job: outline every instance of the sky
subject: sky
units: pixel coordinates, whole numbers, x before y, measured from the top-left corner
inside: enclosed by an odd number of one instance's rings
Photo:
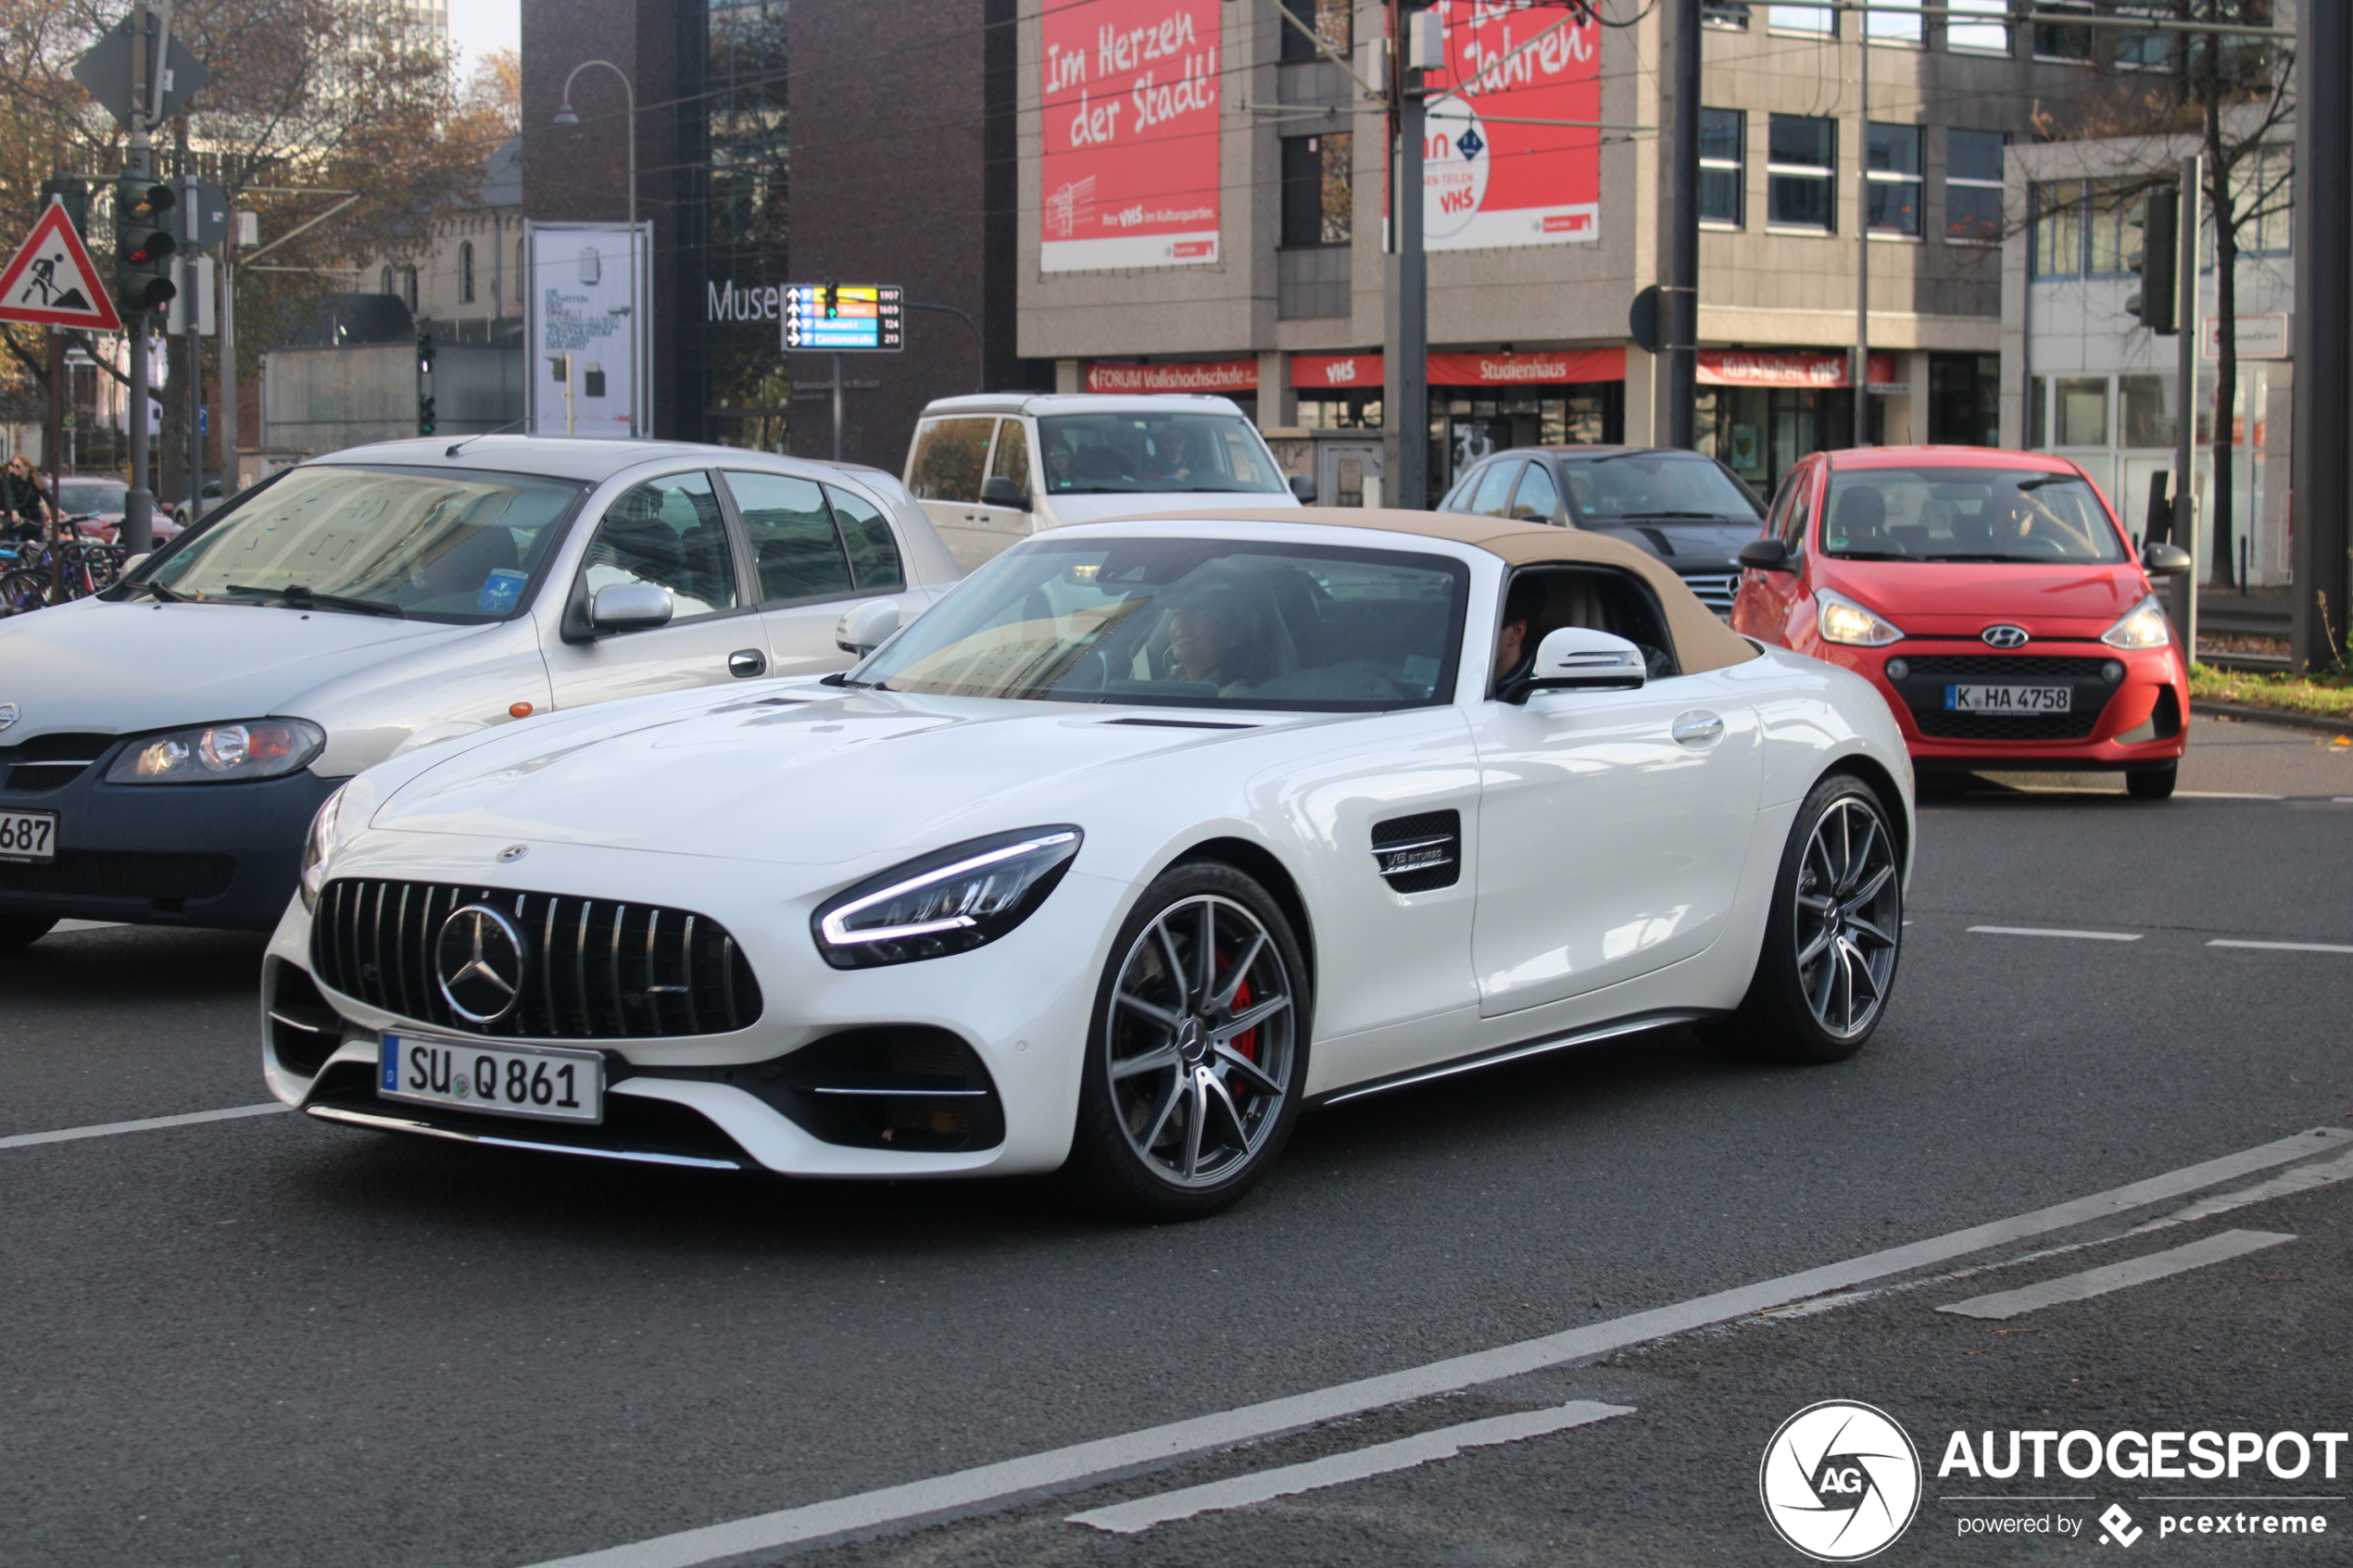
[[[520,0],[449,0],[448,12],[451,39],[459,56],[458,72],[462,79],[474,60],[497,49],[519,49]]]

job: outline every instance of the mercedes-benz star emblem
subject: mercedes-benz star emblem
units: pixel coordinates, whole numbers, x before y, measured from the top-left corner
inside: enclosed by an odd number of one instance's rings
[[[2023,627],[2004,623],[1987,627],[1981,633],[1981,640],[1990,646],[2001,649],[2014,649],[2029,642],[2029,634]]]
[[[521,997],[526,962],[526,950],[522,932],[503,911],[477,902],[456,909],[444,921],[435,947],[435,971],[440,992],[459,1018],[482,1026],[495,1023],[513,1011]]]
[[[528,845],[517,844],[506,847],[499,852],[497,859],[499,863],[510,863],[520,859],[529,853]]]
[[[5,731],[15,724],[20,717],[20,711],[18,704],[12,703],[0,703],[0,731]]]

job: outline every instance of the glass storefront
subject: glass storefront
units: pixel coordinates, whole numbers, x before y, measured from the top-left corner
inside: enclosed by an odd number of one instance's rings
[[[681,0],[676,8],[678,78],[678,202],[675,222],[677,298],[674,375],[681,437],[782,452],[791,393],[776,320],[734,302],[784,283],[786,251],[786,0]]]
[[[1441,385],[1429,388],[1430,445],[1428,462],[1429,495],[1424,505],[1434,505],[1461,471],[1492,452],[1524,445],[1610,444],[1623,440],[1623,382],[1492,389]],[[1305,429],[1378,430],[1382,422],[1382,394],[1378,388],[1366,391],[1300,391],[1297,423]]]
[[[1770,496],[1792,467],[1812,452],[1852,445],[1854,395],[1850,389],[1777,386],[1703,386],[1698,389],[1694,426],[1697,450],[1723,461],[1760,494]],[[1873,398],[1874,441],[1883,440],[1885,400]]]

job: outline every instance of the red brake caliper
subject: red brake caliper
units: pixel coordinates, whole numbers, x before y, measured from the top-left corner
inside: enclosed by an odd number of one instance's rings
[[[1235,1051],[1250,1061],[1256,1063],[1256,1042],[1257,1027],[1253,1027],[1228,1042]],[[1252,1001],[1252,990],[1245,979],[1238,985],[1232,1005],[1232,1010],[1237,1013],[1246,1011]],[[1229,1080],[1229,1091],[1250,1092],[1245,1085]]]

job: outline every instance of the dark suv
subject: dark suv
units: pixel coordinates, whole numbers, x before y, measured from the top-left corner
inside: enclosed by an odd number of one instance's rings
[[[1516,448],[1492,454],[1467,469],[1439,504],[1439,510],[1521,519],[1612,534],[1662,559],[1717,615],[1729,619],[1740,578],[1737,551],[1759,534],[1767,505],[1735,473],[1711,458],[1683,450],[1622,446],[1579,445]]]

